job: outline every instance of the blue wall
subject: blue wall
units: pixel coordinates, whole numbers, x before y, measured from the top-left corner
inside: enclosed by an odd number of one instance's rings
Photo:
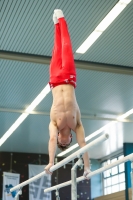
[[[129,188],[131,188],[131,179],[130,175],[131,171],[131,162],[129,161],[130,162],[126,162],[125,165],[125,173],[126,187],[125,193],[126,197],[126,200],[129,200],[128,189]],[[133,143],[124,143],[124,156],[126,156],[132,153],[133,153]]]
[[[103,195],[102,182],[102,178],[101,174],[99,174],[97,175],[92,177],[91,180],[91,197],[92,199],[98,197],[98,196],[102,196]],[[98,161],[98,160],[91,159],[91,171],[94,171],[100,168],[101,166],[101,165]]]

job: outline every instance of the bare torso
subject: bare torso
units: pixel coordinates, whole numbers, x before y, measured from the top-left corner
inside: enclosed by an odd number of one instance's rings
[[[68,127],[74,131],[77,125],[79,113],[79,108],[76,100],[74,87],[72,85],[66,84],[67,85],[63,84],[65,85],[60,85],[55,87],[52,91],[53,97],[53,103],[51,109],[50,115],[51,119],[57,127],[59,131],[63,129],[67,126]]]

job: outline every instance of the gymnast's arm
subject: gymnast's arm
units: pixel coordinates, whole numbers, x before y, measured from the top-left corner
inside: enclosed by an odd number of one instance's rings
[[[50,135],[49,144],[48,150],[49,148],[49,163],[45,168],[46,173],[49,174],[53,174],[48,170],[54,165],[54,161],[57,145],[57,136],[58,132],[57,128],[54,123],[54,122],[51,121],[49,125],[49,131]]]
[[[77,141],[80,147],[81,148],[85,146],[86,145],[85,138],[85,133],[80,117],[80,111],[78,114],[78,120],[77,125],[75,130],[76,134]],[[90,171],[90,168],[89,155],[87,151],[86,154],[85,152],[83,156],[84,164],[84,170],[86,176]]]

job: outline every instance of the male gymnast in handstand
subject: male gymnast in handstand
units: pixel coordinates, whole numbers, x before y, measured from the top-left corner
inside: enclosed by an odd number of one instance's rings
[[[85,139],[85,135],[83,126],[81,120],[81,116],[79,108],[77,103],[75,94],[76,80],[76,70],[73,55],[71,42],[68,30],[66,21],[63,14],[62,10],[56,9],[54,11],[53,18],[55,29],[54,47],[53,50],[52,59],[50,65],[50,80],[49,84],[52,90],[53,102],[50,113],[50,118],[51,120],[49,126],[50,139],[49,140],[49,164],[45,168],[46,174],[53,174],[48,170],[54,165],[54,161],[57,145],[62,151],[68,148],[72,140],[72,136],[71,131],[72,129],[76,134],[76,138],[78,143],[80,147],[86,146]],[[84,176],[86,177],[90,171],[89,158],[87,151],[83,156],[84,164]]]

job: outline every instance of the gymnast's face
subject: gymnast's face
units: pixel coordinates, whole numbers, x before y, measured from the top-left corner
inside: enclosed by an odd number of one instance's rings
[[[59,145],[64,146],[64,147],[69,145],[70,144],[72,140],[72,136],[71,131],[67,134],[58,133],[58,141]]]

